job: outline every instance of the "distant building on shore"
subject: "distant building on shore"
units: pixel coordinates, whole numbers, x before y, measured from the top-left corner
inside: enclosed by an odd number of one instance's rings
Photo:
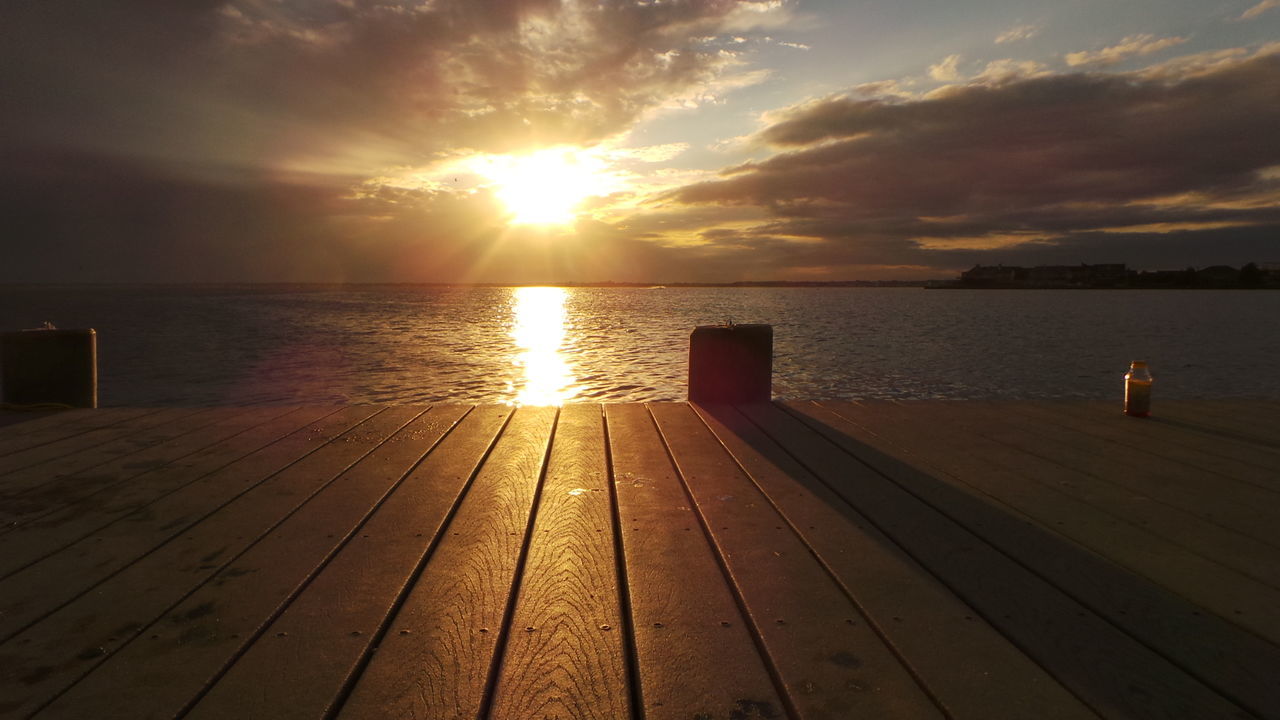
[[[1124,284],[1130,274],[1125,264],[1110,264],[1090,265],[1083,264],[1075,266],[1039,266],[1028,268],[1017,266],[988,266],[976,265],[971,269],[962,273],[958,281],[959,285],[969,287],[1051,287],[1055,288],[1074,287],[1114,287]]]
[[[1026,267],[997,265],[993,266],[976,265],[951,283],[930,285],[933,287],[992,288],[1237,288],[1280,287],[1280,262],[1247,263],[1242,269],[1220,264],[1198,269],[1190,267],[1180,270],[1135,271],[1120,263],[1091,265]]]

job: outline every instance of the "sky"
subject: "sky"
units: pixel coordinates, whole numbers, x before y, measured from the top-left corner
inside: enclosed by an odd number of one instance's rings
[[[947,278],[976,264],[1126,263],[1137,270],[1280,261],[1280,0],[188,0],[10,0],[0,12],[0,282],[704,282]]]

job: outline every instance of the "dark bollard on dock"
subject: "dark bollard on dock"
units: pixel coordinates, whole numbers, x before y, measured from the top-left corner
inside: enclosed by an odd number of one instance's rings
[[[29,406],[52,404],[83,408],[97,408],[97,377],[96,332],[92,329],[72,329],[64,330],[48,328],[0,333],[0,382],[3,386],[3,403],[14,406]]]
[[[697,326],[690,335],[688,395],[689,401],[712,403],[735,403],[768,402],[771,398],[772,349],[773,333],[772,326],[765,324]]]

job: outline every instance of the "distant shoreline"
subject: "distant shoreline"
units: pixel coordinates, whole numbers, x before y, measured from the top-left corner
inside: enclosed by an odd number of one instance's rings
[[[276,282],[106,283],[94,282],[0,283],[0,290],[112,289],[119,290],[148,289],[182,291],[201,290],[241,290],[319,292],[334,290],[370,288],[455,288],[459,289],[536,287],[649,289],[686,288],[909,288],[959,290],[1276,290],[1278,286],[1168,285],[1130,285],[1096,286],[1003,284],[972,285],[950,280],[881,281],[745,281],[726,283],[669,282],[665,283],[627,282],[502,283],[393,283],[371,282],[332,283],[320,282]]]
[[[653,289],[676,288],[793,287],[924,287],[932,281],[923,280],[899,281],[894,280],[876,281],[853,280],[849,281],[745,281],[725,283],[694,282],[561,282],[539,283],[400,283],[366,282],[333,283],[319,282],[272,282],[108,283],[55,282],[45,283],[0,283],[0,289],[45,289],[78,288],[129,289],[145,288],[190,290],[195,289],[278,289],[319,290],[350,288],[409,288],[420,287],[443,288],[499,288],[524,287],[605,288]]]

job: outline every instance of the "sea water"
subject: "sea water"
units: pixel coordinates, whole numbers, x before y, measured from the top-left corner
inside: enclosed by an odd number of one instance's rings
[[[93,327],[99,332],[100,401],[104,406],[296,403],[422,403],[443,401],[530,404],[566,402],[681,400],[685,395],[689,331],[701,324],[764,323],[774,325],[774,395],[790,399],[917,398],[1121,398],[1124,373],[1132,360],[1146,360],[1159,377],[1161,397],[1280,396],[1280,292],[1199,290],[929,290],[914,288],[448,288],[424,286],[66,287],[0,287],[0,331],[39,326],[47,321],[64,328]]]

